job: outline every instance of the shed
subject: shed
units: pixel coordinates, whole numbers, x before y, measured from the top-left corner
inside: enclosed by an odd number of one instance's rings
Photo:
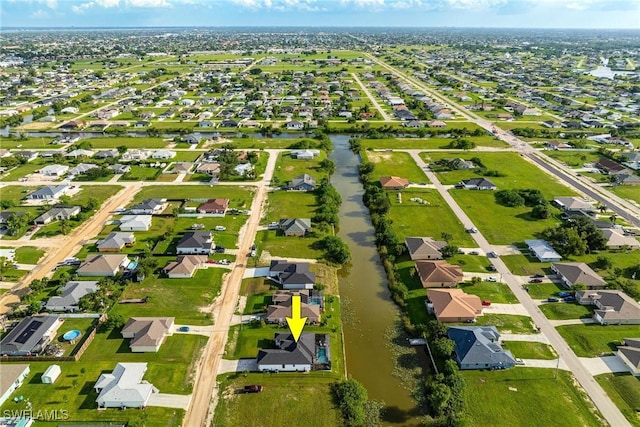
[[[41,378],[41,382],[44,384],[53,384],[59,376],[61,373],[61,369],[59,365],[53,365],[49,366],[46,371],[42,374]]]

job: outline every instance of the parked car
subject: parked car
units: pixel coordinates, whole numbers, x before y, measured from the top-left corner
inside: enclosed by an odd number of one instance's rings
[[[277,222],[272,222],[270,223],[269,223],[267,227],[269,228],[267,229],[277,229],[279,227],[279,223]]]
[[[216,246],[215,251],[217,253],[223,253],[225,252],[225,248],[221,246]]]
[[[550,297],[546,300],[549,302],[559,302],[559,299],[555,297]]]
[[[557,295],[562,298],[566,297],[571,296],[571,293],[570,292],[562,291],[560,293],[559,291]]]
[[[495,271],[497,270],[495,266],[492,264],[491,264],[486,268],[490,271]]]
[[[217,262],[217,260],[213,259],[209,259],[206,261],[207,263],[216,264]]]
[[[542,279],[532,279],[528,281],[530,282],[528,283],[542,283]]]
[[[482,306],[487,306],[487,307],[491,305],[491,302],[488,300],[483,300],[482,302]]]
[[[189,326],[182,326],[178,328],[178,331],[181,332],[189,332],[190,328]]]
[[[520,358],[515,358],[515,363],[518,365],[525,365],[525,362]]]
[[[534,274],[534,275],[530,277],[535,278],[543,278],[546,276],[542,274]]]
[[[487,256],[491,258],[498,258],[498,254],[494,251],[491,251],[487,253]]]
[[[477,228],[473,227],[466,230],[468,231],[466,232],[471,233],[476,233],[478,232]]]
[[[479,255],[479,252],[477,251],[470,251],[469,254],[472,255]]]
[[[196,230],[201,230],[205,228],[205,225],[203,224],[192,224],[191,227],[191,229]]]
[[[491,282],[497,282],[497,279],[495,277],[491,276],[492,277],[488,277],[486,280],[486,281]]]
[[[259,385],[246,385],[248,386],[244,386],[243,391],[245,393],[255,393],[262,392],[263,390],[263,386]]]
[[[216,231],[225,231],[227,227],[223,226],[218,225],[220,226],[215,226],[214,229]]]
[[[563,299],[564,302],[574,302],[576,301],[576,297],[572,295],[565,297]]]

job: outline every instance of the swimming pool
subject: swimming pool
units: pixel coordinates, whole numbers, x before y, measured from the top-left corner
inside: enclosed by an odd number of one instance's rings
[[[64,334],[62,338],[66,341],[71,341],[77,339],[81,334],[82,333],[78,330],[70,330]]]
[[[138,265],[139,264],[135,261],[131,261],[127,267],[128,270],[135,270]]]
[[[328,363],[329,361],[327,354],[327,349],[325,348],[319,348],[317,351],[317,363]]]

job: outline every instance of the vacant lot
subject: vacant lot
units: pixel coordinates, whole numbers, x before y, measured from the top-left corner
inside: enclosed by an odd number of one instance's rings
[[[540,305],[540,310],[544,313],[546,317],[552,320],[577,319],[582,318],[592,318],[594,306],[586,306],[575,303],[555,302],[557,303],[548,303]]]
[[[563,426],[569,427],[602,426],[599,418],[593,414],[596,410],[584,394],[576,388],[571,373],[559,370],[557,380],[555,369],[516,368],[503,371],[462,371],[467,383],[466,394],[467,410],[474,426],[499,427],[529,427],[533,425],[546,426],[558,425],[560,421]]]
[[[578,357],[596,357],[609,354],[613,351],[617,350],[617,346],[625,338],[638,336],[638,325],[614,325],[604,326],[597,324],[589,324],[587,325],[568,325],[560,326],[556,328],[576,354]]]
[[[142,188],[135,196],[133,203],[138,203],[146,199],[151,198],[184,199],[201,199],[224,198],[230,199],[230,208],[234,208],[249,209],[253,195],[254,189],[249,187],[208,185],[196,186],[184,186],[176,185],[169,188],[162,186],[151,186]]]
[[[88,140],[92,149],[116,148],[120,146],[125,146],[128,148],[148,148],[146,149],[162,148],[166,147],[170,142],[161,138],[133,137],[107,137],[103,138],[90,138]]]
[[[530,296],[534,299],[545,299],[551,296],[555,296],[558,292],[567,290],[564,287],[555,283],[541,283],[539,284],[531,284],[525,285],[528,292]]]
[[[526,359],[541,359],[552,360],[557,358],[557,356],[553,350],[553,348],[547,344],[537,342],[515,341],[503,341],[501,346],[505,349],[511,351],[514,357]]]
[[[555,150],[546,150],[545,154],[564,163],[568,166],[574,168],[581,168],[584,163],[593,163],[598,161],[602,156],[596,151],[575,151],[571,150],[567,151]]]
[[[280,153],[278,156],[276,167],[272,181],[277,183],[284,184],[292,179],[305,173],[309,174],[315,178],[317,183],[327,176],[326,172],[318,170],[318,166],[321,161],[327,157],[325,151],[321,150],[320,155],[311,160],[300,160],[291,157],[289,152]]]
[[[413,183],[427,182],[428,180],[425,174],[416,164],[409,154],[404,152],[379,152],[365,151],[361,154],[376,166],[371,178],[377,181],[381,176],[398,176],[407,179]]]
[[[608,187],[608,189],[619,196],[627,199],[632,200],[640,204],[640,191],[638,191],[637,187],[631,186],[615,186],[613,187]]]
[[[15,249],[15,262],[19,263],[28,264],[36,264],[45,253],[45,251],[31,246],[24,246]]]
[[[477,325],[492,325],[496,327],[500,333],[531,334],[535,332],[533,328],[533,322],[531,318],[527,316],[517,315],[495,314],[485,314],[477,318]]]
[[[384,148],[393,149],[427,149],[432,150],[449,148],[448,147],[452,140],[451,138],[443,138],[436,137],[432,138],[412,138],[362,139],[361,143],[364,148],[378,149]],[[482,137],[466,137],[465,139],[472,141],[478,146],[494,147],[501,148],[508,145],[504,142],[488,136]],[[465,126],[469,127],[476,126],[469,123],[464,123]]]
[[[603,388],[633,426],[640,427],[640,377],[636,377],[628,373],[618,373],[616,374],[607,374],[599,375],[595,377],[598,382]]]
[[[536,258],[521,254],[509,255],[500,256],[502,260],[513,274],[528,276],[536,274],[547,274],[551,272],[550,267],[551,263],[540,263]]]
[[[479,296],[481,300],[488,300],[494,303],[504,303],[513,304],[519,302],[506,284],[491,282],[482,282],[475,284],[466,282],[459,284],[459,287],[466,293]]]

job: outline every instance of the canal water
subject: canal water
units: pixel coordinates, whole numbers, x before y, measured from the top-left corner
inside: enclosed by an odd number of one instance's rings
[[[394,329],[399,320],[399,310],[390,297],[385,273],[375,246],[374,233],[368,210],[362,203],[363,187],[358,178],[359,157],[349,150],[348,136],[341,135],[331,137],[334,147],[331,157],[336,163],[336,169],[331,179],[333,185],[343,198],[339,214],[340,225],[338,234],[350,248],[352,261],[340,271],[339,283],[342,305],[347,369],[348,375],[365,385],[370,399],[383,401],[385,405],[384,423],[390,426],[419,426],[416,404],[409,391],[403,387],[403,381],[393,374],[398,356],[389,345],[389,331]]]

